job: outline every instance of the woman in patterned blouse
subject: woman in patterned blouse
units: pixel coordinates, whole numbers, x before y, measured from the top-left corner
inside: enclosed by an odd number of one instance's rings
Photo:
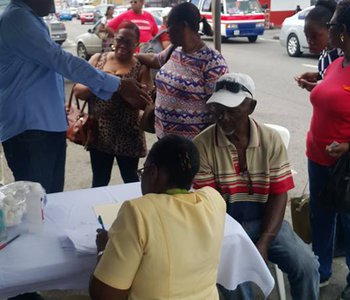
[[[215,84],[218,78],[228,71],[227,65],[222,55],[217,51],[209,47],[203,42],[198,33],[200,22],[203,22],[203,32],[207,35],[211,34],[211,28],[205,19],[201,19],[199,11],[197,7],[191,3],[186,2],[175,6],[171,11],[168,17],[168,32],[172,45],[159,54],[137,54],[138,58],[144,63],[152,68],[160,69],[155,80],[156,90],[155,113],[155,126],[157,137],[161,138],[169,134],[173,134],[192,139],[205,128],[213,122],[206,106],[206,102],[214,90]]]

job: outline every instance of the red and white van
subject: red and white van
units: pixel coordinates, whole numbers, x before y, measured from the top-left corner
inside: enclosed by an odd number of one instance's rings
[[[247,37],[250,42],[256,42],[258,35],[264,34],[265,16],[258,0],[221,0],[221,35],[223,39],[234,37]],[[190,2],[194,4],[199,8],[201,15],[206,18],[212,27],[212,0],[190,0]]]

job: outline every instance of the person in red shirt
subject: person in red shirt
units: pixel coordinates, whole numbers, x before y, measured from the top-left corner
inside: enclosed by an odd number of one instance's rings
[[[112,32],[115,32],[123,20],[128,20],[136,24],[140,31],[140,44],[145,43],[151,40],[158,32],[158,27],[154,18],[149,12],[142,10],[143,5],[145,0],[130,0],[131,9],[119,15],[108,22],[108,28],[110,28]]]

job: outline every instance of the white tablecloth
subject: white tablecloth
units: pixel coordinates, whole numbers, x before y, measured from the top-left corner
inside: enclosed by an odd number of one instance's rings
[[[21,293],[39,290],[62,289],[87,289],[89,277],[93,270],[96,262],[96,255],[82,255],[73,250],[62,249],[62,241],[66,239],[65,230],[72,230],[85,226],[100,227],[91,207],[97,204],[113,203],[135,198],[141,196],[140,183],[128,184],[58,193],[48,195],[48,200],[45,210],[45,224],[42,232],[37,234],[25,233],[0,252],[0,298],[10,297]],[[238,284],[247,281],[253,281],[261,288],[266,296],[270,293],[274,285],[274,280],[264,262],[253,244],[240,225],[228,215],[226,221],[225,232],[219,269],[218,282],[229,289],[235,289]],[[14,234],[10,228],[9,235]]]

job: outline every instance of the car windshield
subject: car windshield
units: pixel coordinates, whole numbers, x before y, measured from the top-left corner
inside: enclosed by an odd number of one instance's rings
[[[258,13],[262,13],[262,10],[260,5],[257,0],[226,0],[226,10],[228,14],[239,14]]]
[[[88,7],[84,7],[82,10],[83,13],[93,13],[94,12],[94,8]]]

